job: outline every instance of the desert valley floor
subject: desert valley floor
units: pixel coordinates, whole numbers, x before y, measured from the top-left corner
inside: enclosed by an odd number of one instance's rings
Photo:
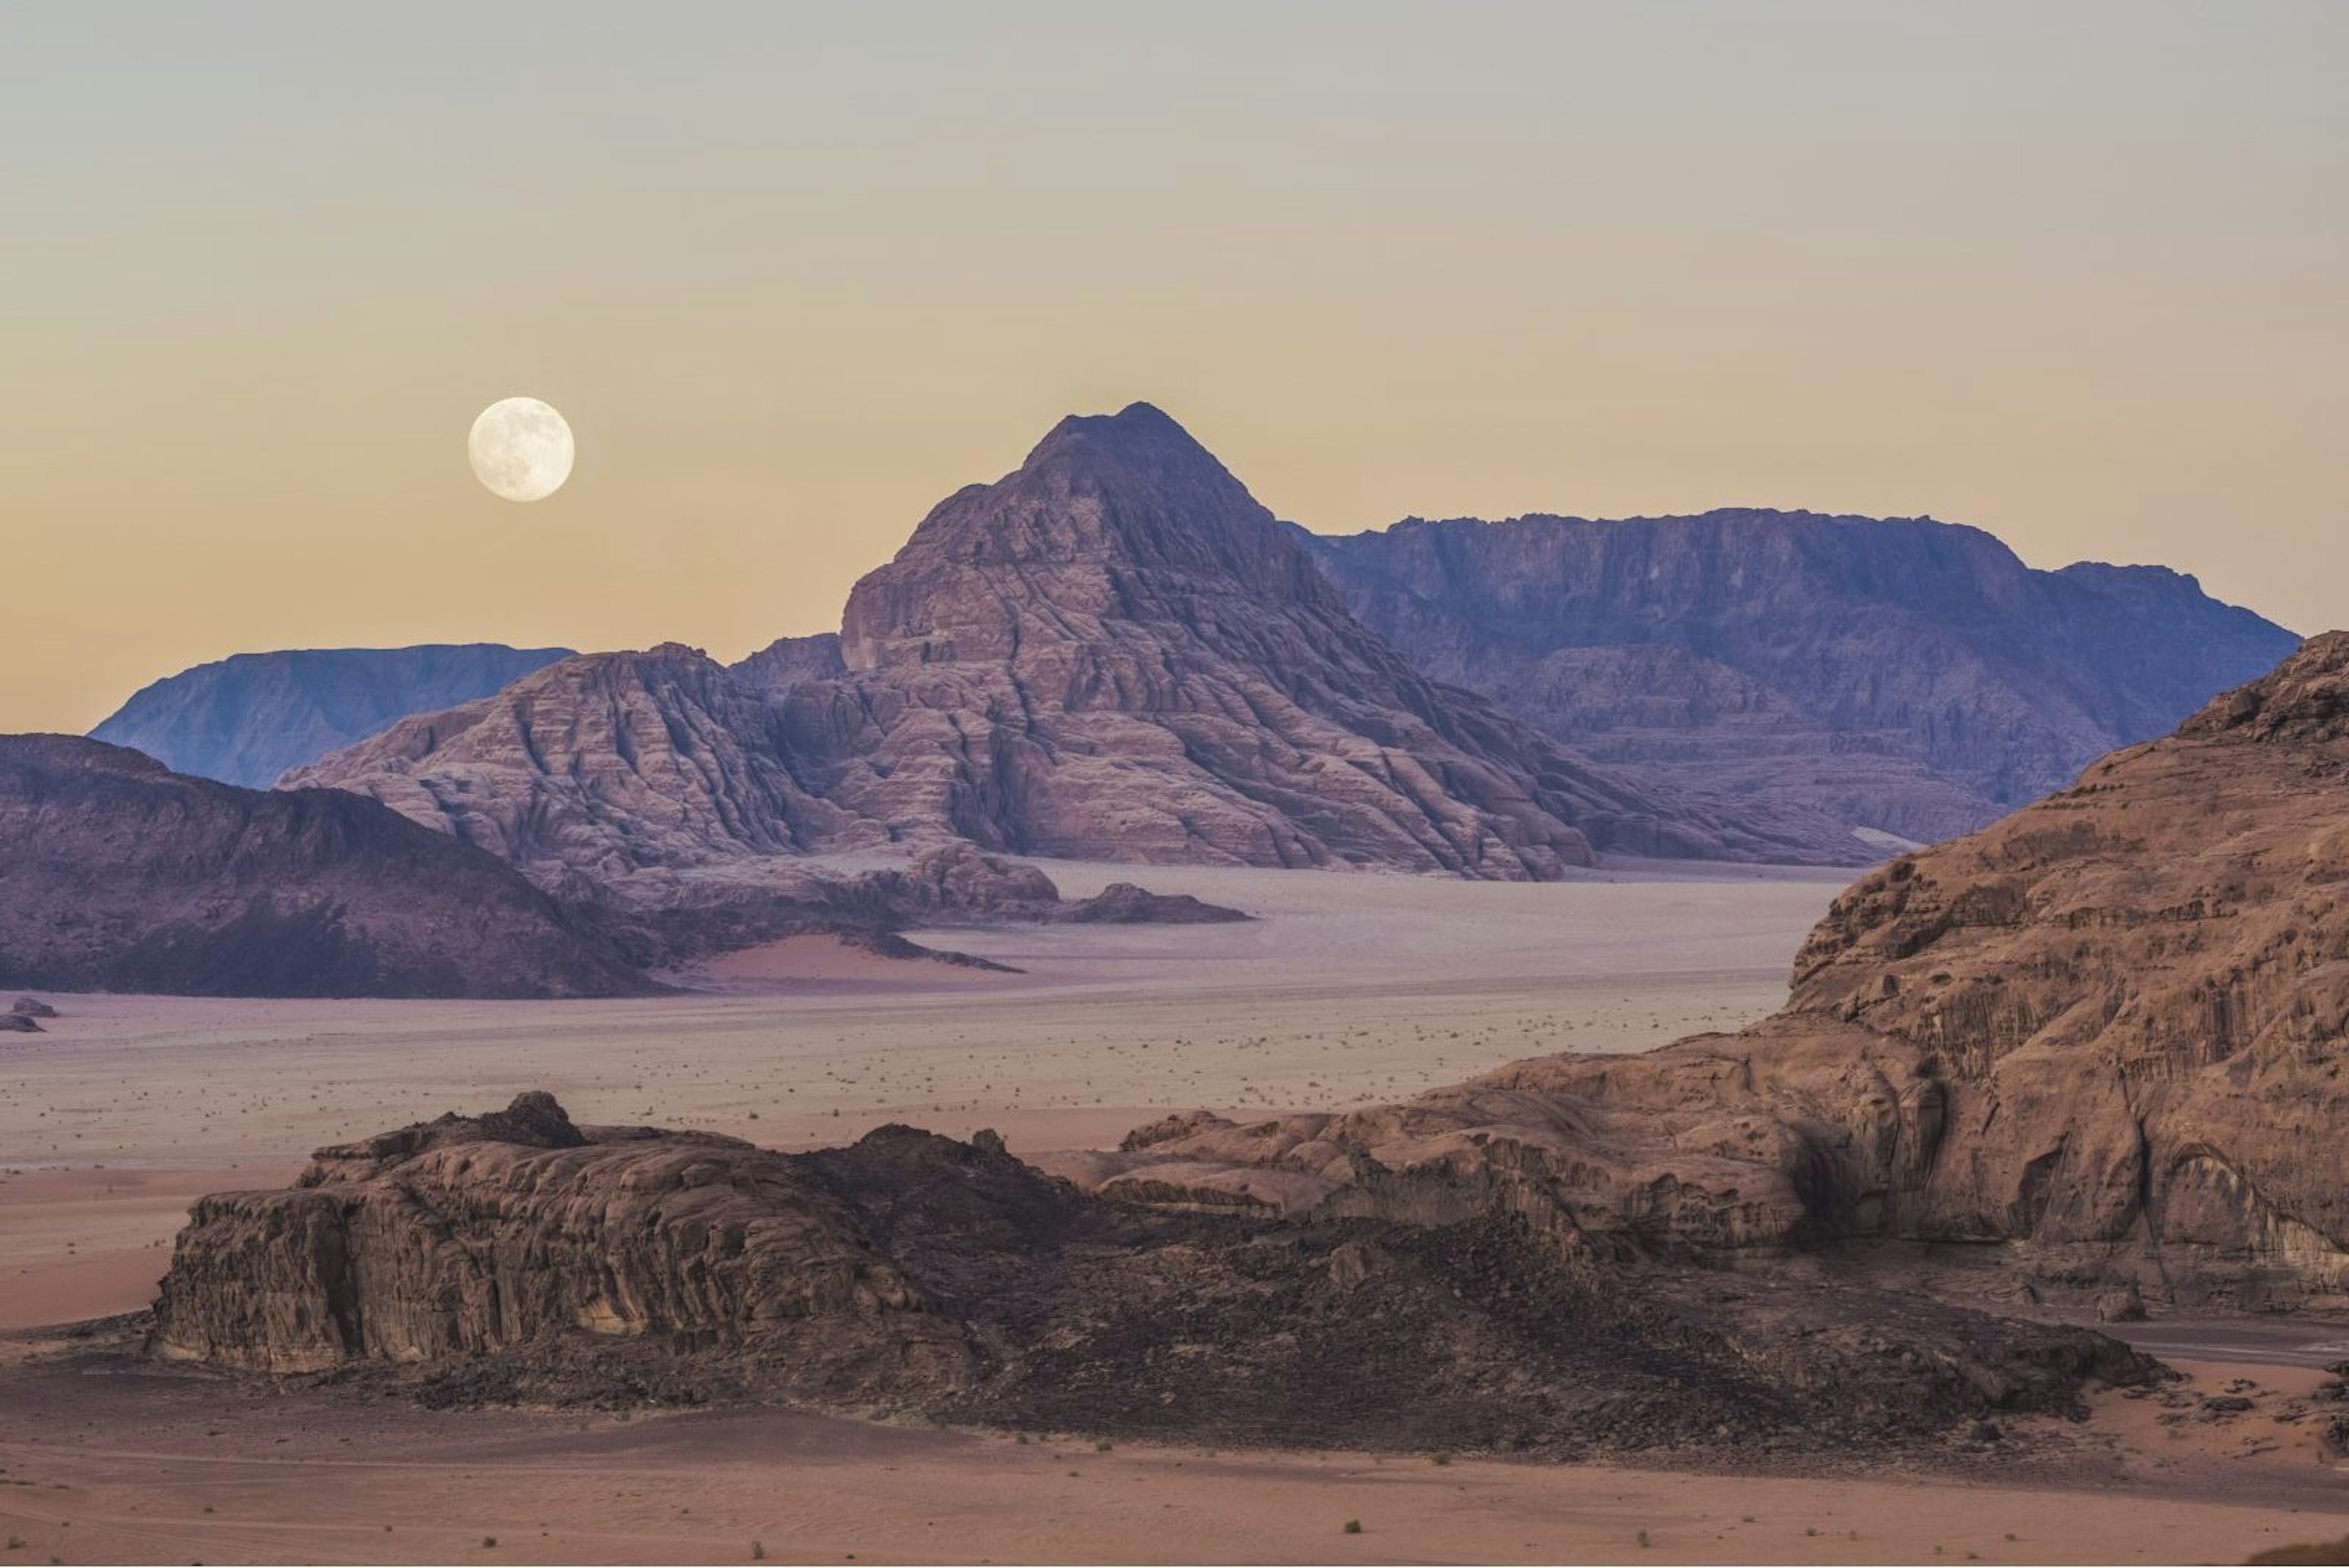
[[[2146,1340],[2193,1376],[2192,1392],[2250,1398],[2237,1419],[2163,1419],[2179,1406],[2107,1396],[2062,1465],[2032,1474],[1718,1476],[1399,1455],[1227,1453],[886,1427],[768,1411],[613,1417],[504,1410],[438,1412],[336,1392],[280,1399],[255,1379],[65,1357],[48,1326],[143,1307],[191,1199],[208,1190],[283,1184],[312,1146],[546,1087],[585,1119],[709,1127],[787,1148],[846,1141],[887,1120],[961,1135],[994,1127],[1020,1155],[1101,1146],[1170,1109],[1255,1113],[1392,1099],[1538,1052],[1633,1050],[1763,1017],[1784,999],[1789,957],[1846,876],[1744,867],[1605,873],[1536,887],[1390,876],[1154,867],[1148,882],[1261,916],[1246,926],[1035,928],[915,934],[1020,968],[1019,975],[879,960],[808,938],[729,958],[675,996],[625,1002],[472,1003],[65,997],[49,1033],[11,1041],[0,1096],[0,1518],[8,1562],[1087,1559],[1624,1560],[1649,1549],[1668,1561],[2217,1560],[2349,1532],[2349,1495],[2302,1429],[2268,1413],[2313,1386],[2349,1331],[2309,1324],[2263,1335],[2145,1324]],[[1070,896],[1094,893],[1122,868],[1052,864]]]

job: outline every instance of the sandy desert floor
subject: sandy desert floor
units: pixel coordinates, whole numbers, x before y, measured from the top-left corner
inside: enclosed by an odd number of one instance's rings
[[[1246,925],[1050,928],[916,932],[918,939],[1020,967],[1019,975],[878,959],[821,939],[799,939],[714,965],[706,991],[647,1000],[577,1002],[264,1002],[108,996],[55,997],[66,1015],[0,1048],[0,1327],[59,1322],[142,1305],[191,1199],[209,1190],[283,1183],[316,1146],[458,1109],[493,1108],[523,1088],[551,1088],[580,1120],[706,1127],[785,1148],[847,1141],[888,1120],[962,1135],[993,1126],[1017,1152],[1099,1146],[1173,1108],[1257,1113],[1391,1099],[1524,1056],[1558,1049],[1631,1050],[1761,1017],[1782,1002],[1792,950],[1840,885],[1835,874],[1754,872],[1509,886],[1387,876],[1166,867],[1147,872],[1149,885],[1241,908],[1262,918]],[[1066,892],[1084,897],[1134,868],[1051,864]]]
[[[254,1382],[83,1354],[24,1329],[144,1305],[190,1198],[210,1189],[284,1182],[315,1145],[547,1086],[583,1119],[709,1127],[787,1147],[845,1139],[888,1119],[962,1134],[992,1125],[1022,1153],[1102,1144],[1166,1110],[1202,1106],[1244,1114],[1392,1098],[1545,1050],[1631,1050],[1762,1016],[1781,1001],[1791,953],[1841,878],[1802,873],[1642,875],[1520,888],[1376,876],[1154,868],[1140,879],[1261,915],[1248,926],[931,931],[921,939],[1021,966],[1017,976],[885,963],[826,942],[782,944],[715,967],[698,993],[615,1003],[264,1002],[67,996],[51,1030],[0,1047],[0,1563],[47,1561],[1085,1560],[2235,1561],[2265,1546],[2349,1535],[2349,1493],[2283,1412],[2324,1353],[2315,1331],[2169,1330],[2165,1354],[2192,1355],[2196,1394],[2248,1380],[2256,1408],[2217,1420],[2113,1395],[2079,1436],[2080,1461],[2059,1479],[1723,1476],[1406,1456],[1222,1454],[885,1427],[773,1412],[591,1419],[533,1412],[435,1412],[328,1391],[278,1398]],[[1083,896],[1130,868],[1051,866],[1068,893]]]

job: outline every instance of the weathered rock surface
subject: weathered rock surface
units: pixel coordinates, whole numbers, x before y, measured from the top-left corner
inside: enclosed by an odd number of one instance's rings
[[[686,903],[723,867],[771,878],[780,857],[960,839],[999,851],[1120,860],[1373,866],[1514,878],[1551,877],[1601,852],[1864,864],[1878,852],[1837,826],[1795,812],[1722,812],[1694,793],[1659,793],[1594,769],[1472,694],[1430,683],[1352,618],[1306,554],[1228,472],[1162,412],[1139,404],[1116,416],[1064,421],[1011,476],[961,491],[935,509],[895,559],[856,586],[839,638],[786,639],[727,670],[684,647],[567,659],[464,708],[416,716],[287,776],[286,783],[352,789],[492,850],[553,890],[644,908]]]
[[[430,1399],[624,1403],[638,1389],[669,1401],[744,1396],[1012,1426],[1239,1442],[1521,1449],[1570,1455],[1689,1445],[1722,1451],[1863,1452],[1970,1444],[1987,1412],[2070,1409],[2092,1381],[2143,1379],[2147,1364],[2110,1339],[1827,1284],[1630,1269],[1549,1250],[1526,1226],[1489,1211],[1460,1220],[1302,1222],[1155,1211],[1092,1198],[1010,1158],[989,1133],[964,1145],[905,1127],[882,1127],[850,1147],[785,1156],[709,1134],[574,1126],[545,1095],[526,1095],[495,1116],[450,1117],[319,1153],[292,1189],[207,1197],[181,1234],[153,1317],[153,1352],[279,1374],[369,1369]]]
[[[1119,1153],[1072,1159],[1065,1170],[1092,1189],[1143,1200],[1294,1214],[1462,1217],[1495,1209],[1521,1216],[1555,1245],[1617,1255],[1773,1256],[1816,1244],[1920,1243],[2002,1267],[2051,1295],[2254,1308],[2339,1303],[2349,1292],[2349,1171],[2339,1136],[2349,1101],[2349,633],[2315,638],[2269,677],[2216,700],[2168,739],[2113,754],[2065,789],[1984,831],[1872,870],[1838,900],[1802,950],[1787,1009],[1740,1035],[1699,1037],[1642,1055],[1542,1057],[1401,1106],[1241,1127],[1202,1113],[1137,1130]]]
[[[2258,676],[2288,653],[2297,639],[2251,612],[2209,599],[2192,577],[2157,567],[2083,564],[2053,572],[2031,569],[1988,533],[1936,522],[1733,509],[1692,516],[1603,522],[1549,516],[1405,523],[1343,538],[1297,534],[1362,619],[1432,677],[1472,689],[1606,765],[1666,784],[1701,783],[1733,801],[1824,813],[1852,826],[1926,842],[1969,831],[2064,784],[2103,753],[2166,732],[2216,692]]]
[[[489,698],[449,711],[409,716],[378,736],[287,775],[287,786],[329,786],[367,795],[505,859],[542,886],[572,898],[645,906],[693,901],[679,880],[823,848],[860,847],[885,842],[880,830],[814,795],[795,776],[771,707],[699,650],[669,643],[647,651],[575,656],[538,670]]]
[[[1657,792],[1588,765],[1470,693],[1432,683],[1353,618],[1298,544],[1224,467],[1160,410],[1139,403],[1116,415],[1064,420],[1009,476],[960,491],[936,507],[895,559],[857,584],[843,618],[843,680],[798,681],[783,700],[788,734],[825,798],[901,836],[946,827],[984,847],[1071,857],[1292,866],[1352,863],[1508,878],[1547,877],[1603,852],[1863,863],[1872,853],[1841,831],[1787,813],[1767,822],[1714,809],[1702,795]]]
[[[19,997],[12,1005],[10,1011],[13,1014],[38,1019],[47,1019],[58,1017],[58,1011],[54,1005],[31,996]]]
[[[265,789],[283,774],[378,732],[407,714],[438,711],[488,695],[532,670],[568,655],[569,650],[470,644],[378,649],[311,649],[240,654],[158,680],[140,691],[91,732],[94,739],[145,752],[176,772]]]
[[[40,1024],[33,1015],[16,1012],[0,1014],[0,1032],[30,1033],[43,1032]]]
[[[48,988],[231,995],[533,996],[627,994],[651,988],[602,932],[547,898],[496,858],[357,796],[331,791],[259,792],[172,774],[141,753],[72,736],[0,736],[0,983]]]
[[[836,679],[847,673],[838,633],[829,632],[807,636],[782,638],[727,668],[745,686],[771,701],[781,700],[793,687],[809,680]]]

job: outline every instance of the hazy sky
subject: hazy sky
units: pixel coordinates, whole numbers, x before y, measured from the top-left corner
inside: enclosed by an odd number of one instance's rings
[[[143,5],[13,1],[0,23],[0,531],[10,597],[0,628],[0,729],[87,728],[144,680],[237,649],[476,639],[605,648],[681,639],[732,658],[781,634],[831,628],[847,587],[954,487],[1008,470],[1056,417],[1149,399],[1181,419],[1281,515],[1335,531],[1418,514],[1643,514],[1747,504],[1936,516],[1990,527],[2032,562],[2162,561],[2302,631],[2347,623],[2349,413],[2349,5],[2258,3],[1301,5]],[[473,414],[511,393],[555,403],[581,441],[569,487],[531,506],[492,499],[465,462]]]

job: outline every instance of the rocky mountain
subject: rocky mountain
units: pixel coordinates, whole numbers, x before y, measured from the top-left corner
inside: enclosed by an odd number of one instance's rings
[[[488,695],[532,670],[568,655],[567,649],[512,649],[497,643],[374,649],[315,649],[240,654],[158,680],[141,690],[92,732],[93,738],[144,752],[174,771],[254,788],[266,788],[285,772],[380,731],[403,715],[443,709]]]
[[[807,680],[840,678],[847,672],[837,632],[782,638],[727,668],[744,685],[771,701],[781,699],[793,687]]]
[[[1986,532],[1937,522],[1731,509],[1694,516],[1604,521],[1535,515],[1497,523],[1415,520],[1344,538],[1296,534],[1365,622],[1433,678],[1468,687],[1603,764],[1663,783],[1710,784],[1733,802],[1821,812],[1850,826],[1925,842],[1969,831],[2067,783],[2103,753],[2166,732],[2216,692],[2253,678],[2290,652],[2297,639],[2252,613],[2209,599],[2192,577],[2158,567],[2087,565],[2034,571]]]
[[[0,983],[66,991],[100,990],[218,995],[558,996],[630,994],[654,989],[603,932],[553,901],[497,858],[348,793],[320,790],[260,792],[173,774],[143,754],[78,737],[33,735],[0,737]]]
[[[445,1404],[490,1400],[616,1406],[750,1397],[1013,1428],[1232,1443],[1500,1449],[1569,1456],[1672,1449],[1757,1456],[1976,1449],[1998,1439],[1984,1416],[2073,1409],[2088,1386],[2147,1379],[2150,1366],[2115,1342],[2079,1329],[1997,1320],[1899,1294],[1722,1282],[1559,1255],[1506,1216],[1294,1222],[1241,1213],[1168,1213],[1091,1197],[1021,1164],[988,1132],[966,1144],[895,1126],[846,1147],[785,1155],[712,1134],[578,1125],[541,1092],[481,1116],[450,1116],[318,1152],[292,1188],[206,1197],[179,1239],[148,1340],[155,1355],[272,1373],[329,1371]]]
[[[944,826],[982,846],[1062,857],[1292,866],[1353,863],[1500,877],[1546,877],[1603,852],[1857,862],[1868,853],[1847,834],[1795,812],[1742,815],[1714,808],[1700,792],[1662,793],[1590,766],[1474,695],[1431,682],[1352,616],[1302,548],[1220,463],[1159,410],[1136,403],[1117,415],[1064,420],[1009,476],[961,490],[935,508],[894,560],[857,583],[843,618],[843,678],[797,680],[783,696],[785,731],[812,785],[831,803],[904,836]]]
[[[681,646],[562,660],[472,705],[412,718],[287,776],[288,783],[354,789],[497,853],[566,898],[615,890],[636,906],[689,901],[718,882],[788,876],[778,861],[808,853],[963,840],[991,850],[1140,862],[1196,860],[1283,866],[1354,864],[1512,878],[1552,877],[1597,852],[1863,864],[1875,851],[1837,826],[1797,811],[1723,811],[1698,792],[1661,793],[1592,767],[1471,693],[1429,682],[1353,618],[1301,548],[1219,463],[1161,411],[1138,404],[1115,416],[1066,420],[1005,480],[965,488],[936,508],[894,560],[855,586],[838,638],[786,638],[729,670]]]
[[[692,900],[681,884],[744,866],[820,849],[882,844],[885,835],[812,793],[796,775],[773,709],[699,650],[668,643],[648,651],[574,656],[535,671],[490,697],[450,711],[406,717],[378,735],[286,775],[289,786],[331,786],[364,794],[502,857],[545,888],[582,901],[611,897],[640,906]]]
[[[2349,1170],[2338,1135],[2349,1106],[2349,633],[2315,638],[2266,678],[2215,700],[2168,737],[2099,761],[2076,784],[1979,832],[1874,869],[1839,898],[1800,952],[1785,1011],[1740,1035],[1699,1037],[1639,1057],[1565,1055],[1535,1060],[1402,1106],[1242,1127],[1203,1113],[1136,1132],[1123,1151],[1071,1168],[1089,1186],[1148,1200],[1209,1201],[1285,1213],[1464,1214],[1497,1203],[1568,1248],[1638,1255],[1778,1255],[1818,1243],[1932,1248],[1924,1261],[1999,1272],[1993,1287],[2037,1299],[2074,1295],[2126,1316],[2141,1300],[2257,1308],[2340,1303],[2349,1296]]]

